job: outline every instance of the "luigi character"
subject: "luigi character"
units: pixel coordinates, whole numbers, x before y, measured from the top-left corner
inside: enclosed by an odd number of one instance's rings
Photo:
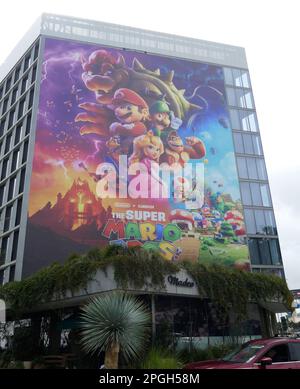
[[[171,130],[177,130],[182,123],[181,119],[175,117],[174,112],[170,111],[169,106],[165,100],[156,100],[150,107],[150,118],[152,126],[151,128],[154,134],[155,135],[161,137],[163,141],[167,136],[168,132]]]

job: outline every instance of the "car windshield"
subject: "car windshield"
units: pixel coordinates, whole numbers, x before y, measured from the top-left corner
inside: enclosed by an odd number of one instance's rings
[[[250,362],[254,357],[257,353],[259,351],[263,348],[265,347],[265,345],[260,343],[257,343],[253,344],[249,344],[241,346],[236,349],[221,359],[224,361],[238,363],[243,363]]]

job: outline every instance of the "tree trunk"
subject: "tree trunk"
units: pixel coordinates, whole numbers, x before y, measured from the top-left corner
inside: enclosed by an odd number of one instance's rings
[[[119,348],[119,343],[114,343],[106,350],[105,355],[105,360],[104,365],[105,363],[105,368],[110,369],[118,369],[118,360],[119,352],[120,346]]]

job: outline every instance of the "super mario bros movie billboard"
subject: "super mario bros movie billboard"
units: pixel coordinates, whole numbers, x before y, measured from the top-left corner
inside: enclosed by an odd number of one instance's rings
[[[29,215],[25,247],[24,270],[25,275],[56,260],[63,261],[72,253],[82,253],[92,248],[112,244],[135,246],[158,250],[167,260],[176,261],[183,259],[205,263],[218,263],[247,269],[249,265],[248,249],[245,240],[245,228],[234,154],[232,136],[225,99],[223,72],[221,67],[198,62],[82,43],[47,38],[45,42],[29,204]]]

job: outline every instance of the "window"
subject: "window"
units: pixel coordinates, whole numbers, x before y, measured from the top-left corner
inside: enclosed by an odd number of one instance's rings
[[[10,150],[11,144],[12,133],[9,133],[6,137],[5,145],[4,154],[5,154]]]
[[[289,361],[289,354],[288,345],[286,344],[282,344],[271,348],[264,356],[265,357],[267,357],[272,358],[272,362],[274,363],[287,362]]]
[[[13,123],[14,125],[15,115],[15,109],[11,110],[13,111],[10,111],[9,115],[8,128],[12,127]]]
[[[0,125],[0,136],[2,136],[4,132],[5,129],[6,117],[5,118],[1,120]]]
[[[0,273],[0,286],[4,285],[3,284],[4,278],[4,270],[1,270]],[[1,256],[0,258],[0,264],[1,262]]]
[[[1,86],[0,89],[0,100],[2,98],[3,92],[3,86]]]
[[[264,212],[263,210],[255,210],[254,212],[256,223],[256,233],[259,234],[266,234],[266,229],[265,225],[266,225],[265,221]]]
[[[271,265],[271,256],[270,254],[268,241],[265,239],[259,239],[258,241],[258,245],[260,256],[260,263],[263,265]]]
[[[13,198],[15,190],[16,180],[16,176],[15,176],[11,178],[9,182],[8,196],[7,201],[11,200]]]
[[[4,228],[4,232],[8,231],[10,227],[10,222],[12,207],[12,205],[11,205],[7,207],[5,213]]]
[[[2,114],[2,115],[7,111],[8,101],[8,97],[3,101]]]
[[[34,93],[34,89],[33,87],[30,91],[29,99],[28,104],[28,110],[32,107],[33,103]]]
[[[237,100],[236,98],[235,89],[233,88],[226,88],[227,98],[228,105],[233,106],[238,106]]]
[[[18,149],[19,150],[15,150],[13,154],[11,168],[11,172],[15,171],[18,166],[19,158],[20,150]]]
[[[244,148],[242,134],[238,133],[233,133],[233,135],[235,150],[238,154],[239,153],[243,154],[244,152]]]
[[[14,234],[12,246],[12,250],[11,259],[12,261],[16,260],[17,256],[18,241],[19,237],[19,232],[18,230],[14,232]]]
[[[24,65],[24,72],[27,70],[30,65],[30,60],[31,60],[30,56],[31,58],[30,54],[25,58]]]
[[[223,67],[224,73],[225,84],[235,86],[237,87],[250,88],[250,84],[249,75],[247,70],[237,69],[233,69],[225,67],[224,69]]]
[[[14,83],[19,79],[21,66],[20,64],[16,69],[15,71],[14,82]]]
[[[223,71],[224,69],[224,74],[225,84],[230,85],[234,85],[233,80],[232,72],[230,68],[224,68]]]
[[[260,159],[256,159],[256,163],[258,176],[258,179],[263,180],[267,180],[267,175],[266,170],[265,163],[263,159],[259,158]]]
[[[253,154],[254,152],[253,144],[252,142],[252,138],[250,134],[243,134],[243,138],[245,150],[246,155],[247,154]]]
[[[258,127],[256,115],[254,112],[244,111],[245,110],[240,110],[239,112],[240,116],[241,124],[242,122],[242,127],[241,129],[245,131],[257,132],[258,131]]]
[[[262,198],[262,202],[263,206],[270,207],[271,205],[271,199],[268,186],[267,184],[260,184],[260,189]]]
[[[22,131],[23,123],[19,124],[16,128],[15,132],[15,136],[14,145],[17,145],[19,143],[22,136]]]
[[[273,211],[265,210],[255,210],[246,208],[244,209],[245,219],[248,234],[254,234],[273,235],[277,235],[277,230],[274,216]]]
[[[36,80],[36,76],[37,68],[35,65],[32,70],[32,74],[31,81],[32,83]]]
[[[17,98],[18,88],[15,88],[12,93],[11,104],[14,104]]]
[[[12,77],[10,76],[7,80],[6,85],[5,92],[6,94],[9,90],[11,86]]]
[[[228,105],[241,108],[253,109],[254,107],[252,92],[248,90],[240,89],[238,89],[227,87],[226,90],[227,95]]]
[[[34,60],[38,57],[39,49],[39,43],[37,43],[34,49]]]
[[[233,80],[233,84],[237,87],[239,87],[250,88],[249,75],[247,70],[233,69],[232,70]]]
[[[242,129],[240,128],[239,111],[234,109],[230,109],[229,112],[230,116],[231,124],[232,129],[238,130]]]
[[[22,164],[26,162],[27,161],[28,149],[28,142],[27,140],[24,144],[23,150],[22,163]]]
[[[256,160],[253,158],[246,158],[247,166],[248,169],[249,179],[258,179],[258,174],[256,166]]]
[[[262,200],[261,196],[260,187],[258,183],[250,183],[250,188],[251,192],[252,200],[253,205],[260,206],[262,206]]]
[[[22,117],[24,112],[25,98],[24,98],[20,101],[19,105],[18,114],[18,119],[20,119]]]
[[[250,186],[248,182],[241,182],[240,187],[241,187],[241,191],[242,201],[244,205],[252,205],[252,201],[250,191]]]
[[[28,135],[30,133],[31,125],[31,114],[30,114],[27,116],[26,127],[25,135]]]
[[[16,216],[15,222],[15,226],[18,226],[20,223],[21,219],[22,203],[22,198],[20,198],[17,203]]]
[[[19,194],[23,192],[24,190],[25,177],[26,169],[24,169],[26,168],[22,169],[20,177],[19,190]]]
[[[9,240],[9,236],[6,236],[2,238],[1,248],[0,255],[1,261],[2,263],[5,262],[7,249],[8,248]]]
[[[248,240],[248,244],[250,255],[251,260],[251,264],[255,264],[259,265],[260,263],[260,255],[258,245],[258,239],[255,239],[253,238]]]
[[[269,210],[265,210],[267,211],[264,211],[266,224],[266,233],[269,235],[277,235],[277,229],[275,221],[275,219],[273,211]]]
[[[11,265],[13,266],[10,266],[9,271],[9,282],[10,282],[14,281],[15,277],[15,265]]]
[[[246,159],[241,157],[237,157],[237,163],[238,173],[240,178],[248,178],[248,175],[246,163]]]
[[[5,189],[5,184],[2,184],[0,187],[0,207],[2,206],[4,197]]]
[[[3,162],[2,167],[1,180],[2,180],[6,177],[8,164],[8,158],[6,158]]]
[[[262,155],[262,147],[260,137],[256,135],[252,135],[253,145],[254,150],[254,154],[258,155]]]
[[[27,88],[28,80],[28,75],[27,75],[22,79],[21,90],[21,94],[23,94]]]
[[[256,234],[256,226],[255,219],[254,215],[253,210],[249,209],[244,209],[245,222],[248,234]]]
[[[269,242],[270,251],[271,255],[272,264],[276,266],[282,265],[281,251],[280,250],[279,243],[277,239],[270,239]]]
[[[289,343],[290,356],[292,361],[300,361],[300,343]]]

